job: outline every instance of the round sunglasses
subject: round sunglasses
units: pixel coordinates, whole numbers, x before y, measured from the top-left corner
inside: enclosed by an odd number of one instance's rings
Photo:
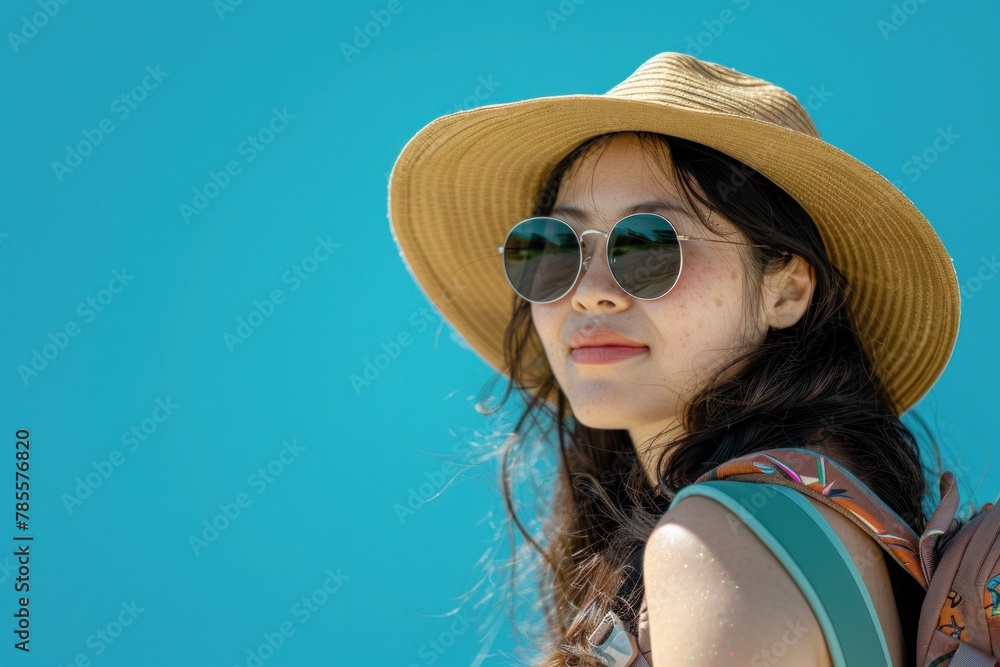
[[[524,220],[513,226],[498,252],[502,253],[505,273],[509,283],[518,295],[532,303],[550,303],[563,297],[574,287],[581,273],[589,264],[592,252],[584,258],[582,237],[588,234],[600,234],[606,238],[606,256],[611,274],[621,289],[636,299],[651,300],[664,296],[674,287],[681,272],[683,257],[680,241],[707,241],[768,248],[773,246],[679,235],[667,218],[651,213],[637,213],[618,220],[609,233],[590,228],[579,234],[566,222],[552,217],[535,217]]]

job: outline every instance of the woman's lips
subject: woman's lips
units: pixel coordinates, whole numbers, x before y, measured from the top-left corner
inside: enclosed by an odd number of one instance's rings
[[[596,346],[592,347],[583,347],[572,349],[571,356],[574,363],[592,365],[612,363],[634,357],[648,352],[648,347],[616,346]]]
[[[591,326],[586,326],[574,332],[569,341],[572,360],[576,363],[593,365],[614,363],[647,353],[649,348],[637,341],[623,336],[617,332],[604,328],[598,328]]]

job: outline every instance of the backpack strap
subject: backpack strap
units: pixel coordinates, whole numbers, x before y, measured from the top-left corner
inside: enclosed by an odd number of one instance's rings
[[[873,656],[881,656],[879,665],[891,665],[881,626],[867,590],[854,561],[824,517],[800,494],[826,504],[866,531],[913,578],[925,589],[936,564],[937,532],[921,543],[921,538],[860,480],[830,459],[809,449],[782,448],[752,453],[723,463],[678,492],[672,503],[693,494],[711,496],[738,515],[773,552],[799,586],[821,624],[835,665],[872,664]],[[644,596],[636,636],[627,632],[612,612],[591,639],[592,647],[612,666],[650,667],[652,663],[646,604]],[[788,529],[793,516],[795,526],[806,525],[817,540],[802,551],[801,533]],[[857,661],[844,662],[845,648],[850,651],[855,640],[866,647],[857,657]],[[952,515],[930,523],[947,534]],[[835,567],[840,585],[828,588],[831,573],[822,567]],[[948,496],[947,506],[958,502],[942,480],[942,497]],[[850,591],[852,601],[842,607],[844,591]],[[619,657],[614,658],[612,645],[623,647]],[[760,502],[763,488],[767,501]],[[743,482],[739,492],[734,483]],[[817,562],[825,564],[814,571]],[[842,637],[851,637],[844,645]],[[815,550],[812,558],[807,549]]]
[[[862,528],[907,572],[926,590],[928,584],[929,574],[921,560],[920,537],[883,501],[851,473],[828,458],[814,451],[798,448],[781,448],[752,453],[723,463],[698,479],[695,483],[713,480],[732,480],[774,484],[788,487],[817,500],[834,509]]]
[[[825,519],[800,493],[778,485],[731,481],[709,481],[686,486],[674,497],[673,504],[693,495],[708,497],[723,505],[741,519],[781,562],[809,603],[821,627],[835,667],[866,665],[891,667],[892,663],[880,623],[866,586],[851,557],[838,536]]]

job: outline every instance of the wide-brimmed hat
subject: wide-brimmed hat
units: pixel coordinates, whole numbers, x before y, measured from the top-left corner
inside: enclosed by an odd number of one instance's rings
[[[554,96],[474,108],[439,117],[422,128],[403,148],[390,174],[388,208],[392,232],[405,264],[429,299],[476,352],[506,376],[502,340],[512,312],[513,296],[498,251],[512,225],[532,215],[537,196],[552,168],[577,145],[596,135],[624,131],[644,131],[676,136],[712,147],[756,169],[791,195],[814,219],[832,261],[847,278],[849,301],[861,339],[898,414],[905,412],[930,389],[949,361],[958,334],[960,295],[953,263],[934,229],[908,198],[876,171],[822,140],[808,114],[792,94],[766,81],[683,54],[669,52],[655,55],[607,93]],[[527,359],[544,359],[541,343],[532,332]]]

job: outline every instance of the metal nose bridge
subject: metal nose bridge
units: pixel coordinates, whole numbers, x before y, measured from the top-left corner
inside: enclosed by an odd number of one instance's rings
[[[594,229],[587,229],[579,234],[579,238],[582,250],[584,254],[583,263],[583,269],[589,268],[589,264],[593,255],[593,248],[588,252],[585,245],[583,243],[583,236],[590,234],[598,234],[607,239],[610,233]]]

